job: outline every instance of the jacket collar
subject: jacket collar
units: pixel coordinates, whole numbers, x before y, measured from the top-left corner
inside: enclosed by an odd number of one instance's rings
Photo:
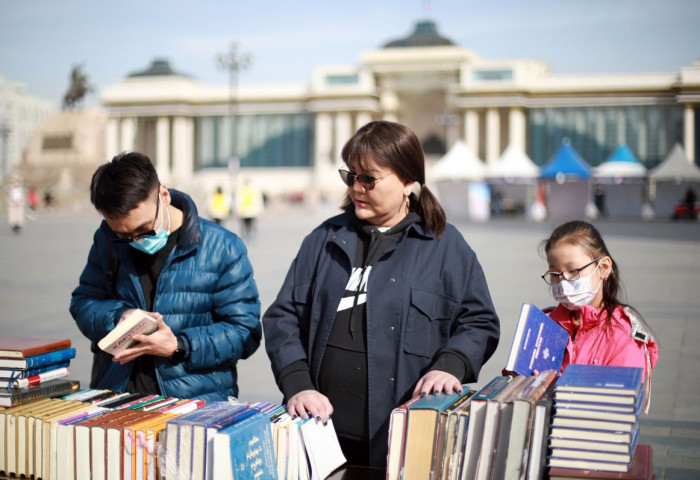
[[[336,227],[355,230],[358,228],[353,224],[354,212],[352,205],[349,209],[342,213],[325,221],[326,224]],[[412,234],[426,238],[434,238],[435,234],[426,228],[423,222],[414,222],[406,227],[407,234]]]
[[[178,244],[179,248],[187,248],[202,243],[202,236],[199,223],[197,207],[191,197],[184,193],[174,189],[168,189],[172,199],[172,205],[177,208],[183,211],[183,223],[180,229],[180,238]]]

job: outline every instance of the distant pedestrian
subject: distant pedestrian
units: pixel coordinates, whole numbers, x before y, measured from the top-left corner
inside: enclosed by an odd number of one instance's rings
[[[693,220],[697,220],[697,215],[695,211],[695,205],[697,198],[697,196],[692,188],[689,187],[686,192],[684,198],[684,202],[686,206],[687,214],[686,218]]]
[[[210,201],[208,211],[210,217],[215,223],[220,224],[230,215],[230,202],[227,196],[223,192],[222,187],[217,187],[215,192]]]
[[[29,206],[32,211],[35,211],[37,207],[38,203],[38,197],[36,189],[34,187],[30,187],[28,191],[28,198]]]
[[[595,205],[599,213],[602,218],[607,218],[608,213],[605,201],[605,191],[602,185],[596,185],[594,195],[594,199]]]
[[[14,233],[20,233],[25,223],[25,202],[23,189],[19,183],[15,183],[10,186],[7,194],[8,216],[8,222],[11,229]]]
[[[255,223],[258,216],[262,213],[264,206],[264,201],[262,192],[250,183],[249,179],[245,179],[243,184],[239,189],[236,195],[236,212],[242,223],[242,231],[241,236],[247,241],[253,240],[256,233],[256,227]]]

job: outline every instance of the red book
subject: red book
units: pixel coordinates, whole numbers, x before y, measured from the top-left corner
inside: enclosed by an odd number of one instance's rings
[[[31,337],[14,337],[0,336],[0,357],[11,358],[25,358],[64,349],[71,347],[71,339],[66,339]]]
[[[556,467],[549,468],[549,476],[550,480],[599,479],[638,480],[651,480],[656,478],[653,471],[653,451],[651,445],[638,444],[635,453],[633,461],[629,471],[620,473],[616,472],[586,470]]]

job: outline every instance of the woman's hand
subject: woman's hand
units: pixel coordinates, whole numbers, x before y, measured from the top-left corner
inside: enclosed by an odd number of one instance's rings
[[[298,416],[304,419],[308,418],[309,414],[318,421],[322,421],[325,424],[331,416],[333,408],[328,398],[315,390],[304,390],[291,397],[287,403],[287,411],[294,418]]]
[[[413,396],[424,396],[428,394],[436,394],[444,392],[444,393],[449,394],[456,392],[461,394],[463,390],[460,380],[450,373],[438,370],[431,370],[424,375],[418,382],[413,392]]]

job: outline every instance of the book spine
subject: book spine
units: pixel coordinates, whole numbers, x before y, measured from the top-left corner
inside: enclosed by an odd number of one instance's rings
[[[76,354],[76,348],[68,348],[48,353],[26,358],[26,368],[33,368],[65,361],[74,358]]]
[[[65,367],[52,370],[25,378],[14,380],[12,386],[16,389],[20,389],[39,384],[52,380],[67,377],[69,373],[69,369]]]
[[[63,395],[71,392],[79,388],[79,381],[67,381],[45,388],[41,388],[26,390],[17,390],[11,395],[12,406],[22,405],[38,399],[46,398]]]

